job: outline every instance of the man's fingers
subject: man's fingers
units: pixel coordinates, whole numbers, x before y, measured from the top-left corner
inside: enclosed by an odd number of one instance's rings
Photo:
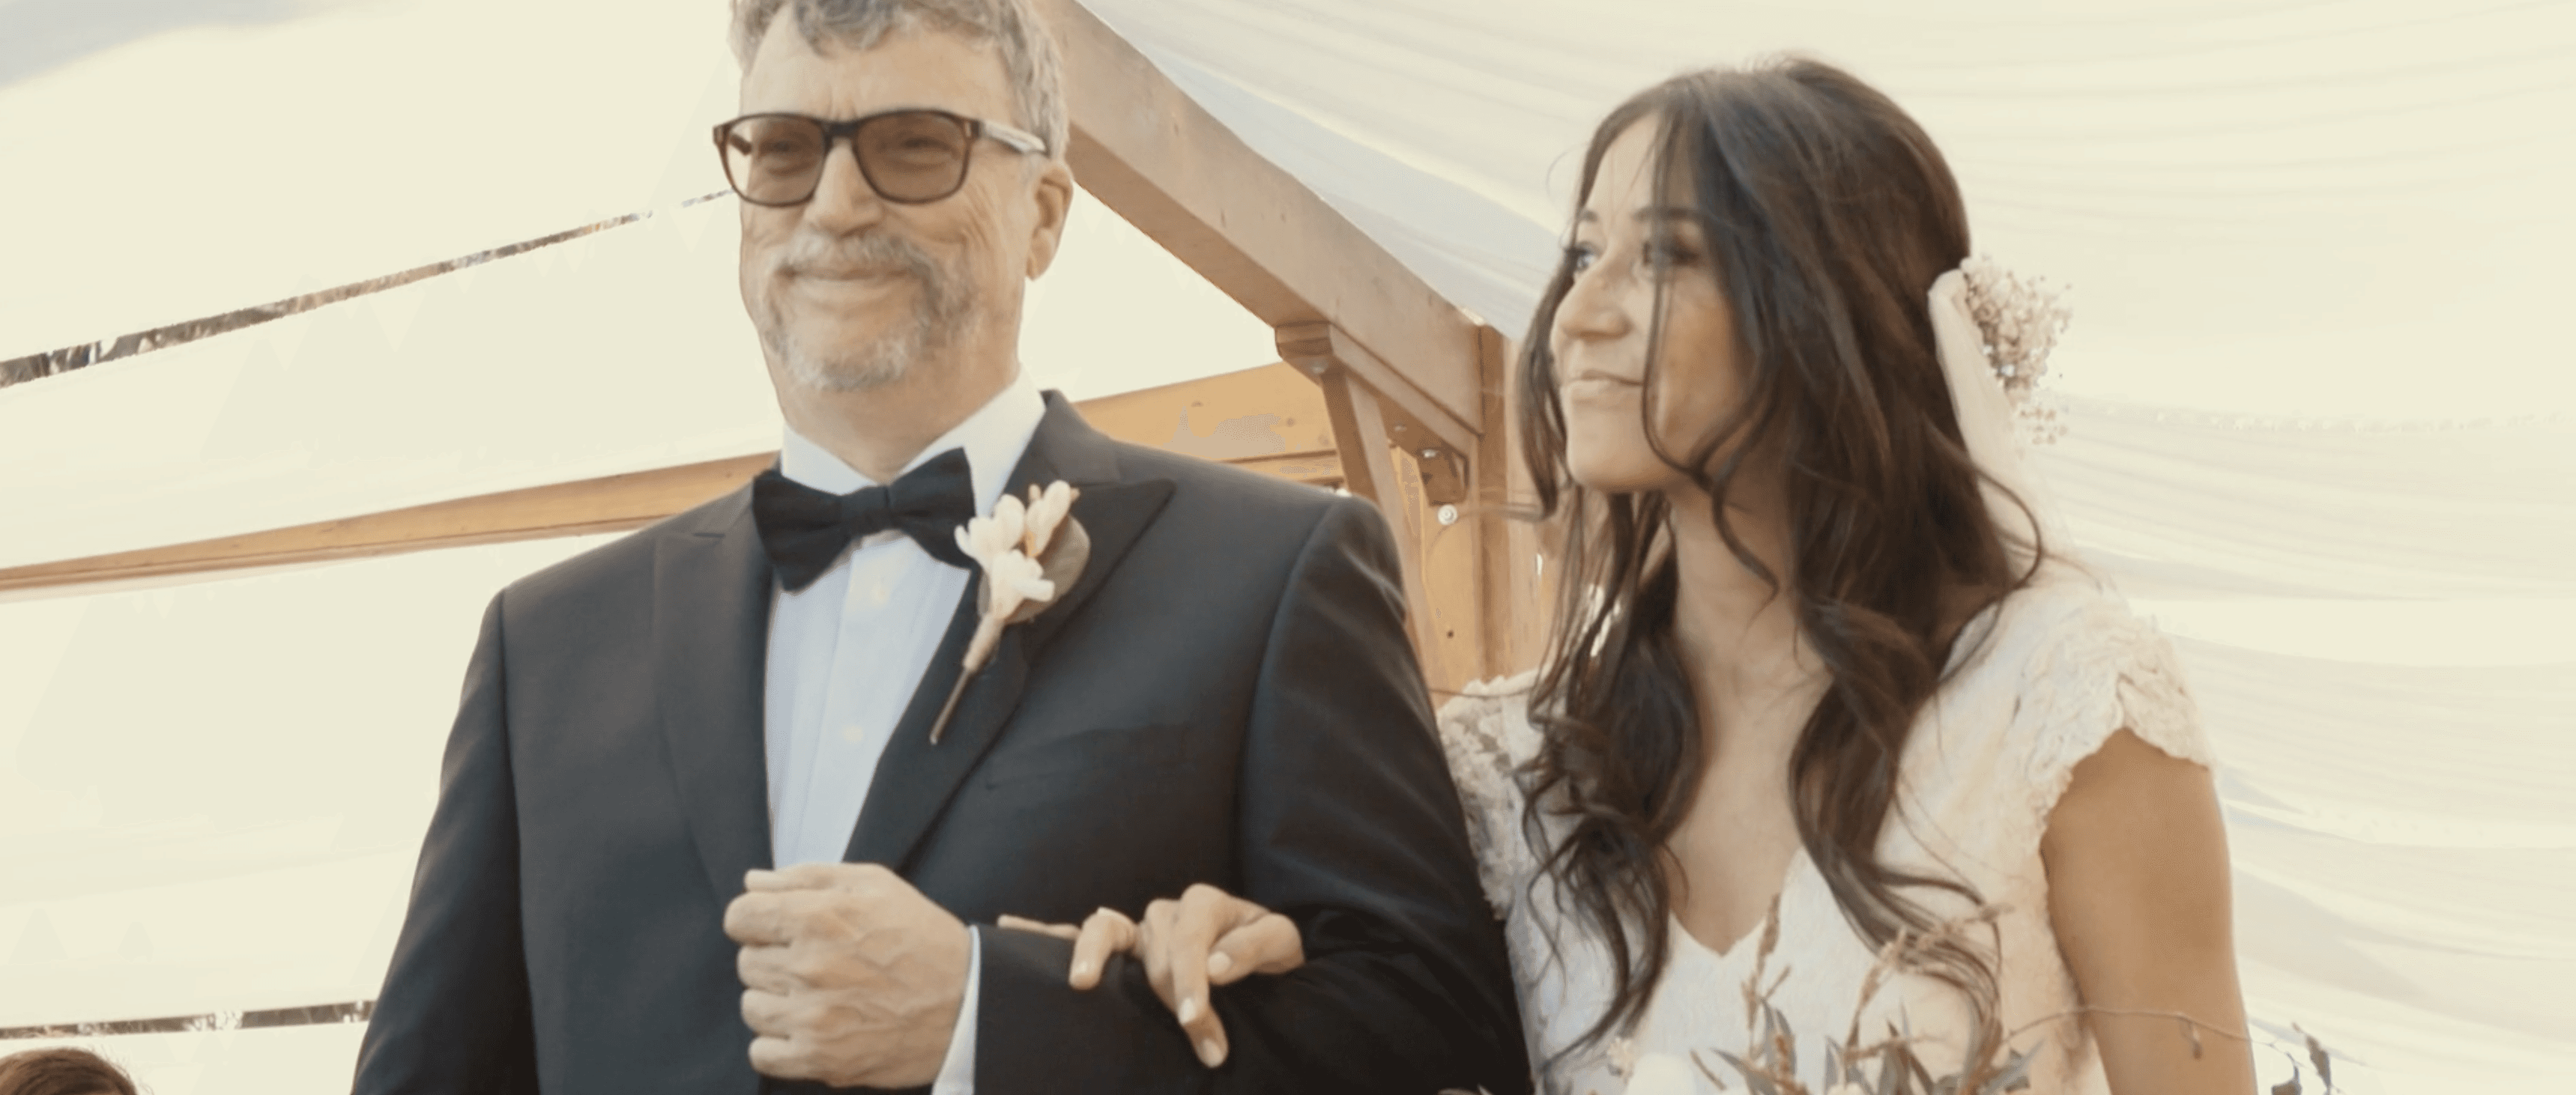
[[[747,892],[774,892],[831,888],[840,873],[834,868],[848,868],[856,865],[844,864],[803,863],[775,870],[755,869],[746,872],[744,881]]]
[[[1137,945],[1139,932],[1137,923],[1116,910],[1104,907],[1095,911],[1082,925],[1076,937],[1068,979],[1071,988],[1088,991],[1099,983],[1107,958],[1111,954],[1130,950]]]
[[[749,947],[784,944],[792,940],[794,933],[792,925],[795,907],[800,904],[792,900],[793,895],[777,892],[751,891],[734,898],[727,906],[724,918],[724,930],[728,937]]]
[[[728,903],[725,916],[725,933],[740,944],[761,946],[793,944],[816,925],[829,923],[833,918],[862,919],[874,906],[863,896],[812,889],[747,891]]]
[[[732,940],[747,945],[781,945],[795,942],[811,922],[864,921],[888,903],[912,892],[908,883],[869,864],[804,864],[785,872],[749,872],[746,881],[765,873],[787,880],[762,883],[773,888],[751,888],[727,904],[723,930]],[[861,868],[860,874],[828,877],[806,869],[832,866]],[[805,885],[820,880],[827,885]]]
[[[738,978],[747,988],[769,993],[788,994],[803,986],[791,969],[789,948],[784,946],[747,946],[739,951],[737,961]]]
[[[768,892],[829,889],[858,890],[868,888],[894,876],[882,865],[873,863],[813,862],[797,864],[775,870],[754,869],[746,872],[745,883],[747,892]]]
[[[790,1014],[792,1005],[788,996],[774,992],[751,989],[742,993],[741,1012],[746,1023],[756,1034],[783,1037],[790,1032]]]
[[[779,871],[760,869],[754,869],[745,873],[745,892],[771,892],[801,888],[785,874]]]
[[[1078,940],[1082,930],[1074,925],[1054,924],[1002,913],[997,919],[996,926],[1003,929],[1046,935],[1070,941]]]
[[[785,1079],[820,1079],[820,1074],[812,1054],[801,1044],[789,1038],[762,1035],[753,1041],[749,1050],[750,1061],[755,1070],[764,1075]]]
[[[1210,953],[1206,967],[1210,983],[1219,986],[1231,984],[1257,973],[1274,975],[1288,972],[1303,965],[1302,939],[1292,921],[1277,913],[1266,913],[1235,927],[1220,936]]]

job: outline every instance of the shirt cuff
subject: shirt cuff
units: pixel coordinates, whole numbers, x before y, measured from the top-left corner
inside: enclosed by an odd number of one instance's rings
[[[960,1009],[947,1052],[931,1091],[931,1095],[972,1095],[974,1088],[976,1042],[981,960],[980,931],[970,924],[970,963]]]

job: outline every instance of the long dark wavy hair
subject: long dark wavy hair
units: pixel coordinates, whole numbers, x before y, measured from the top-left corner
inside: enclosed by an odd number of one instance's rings
[[[1799,630],[1831,678],[1798,737],[1786,776],[1800,841],[1850,923],[1873,947],[1938,926],[1908,890],[1941,889],[1977,901],[1964,882],[1897,871],[1878,857],[1913,719],[1939,686],[1964,621],[2031,580],[2041,545],[2001,529],[1989,512],[1938,361],[1926,294],[1935,279],[1970,255],[1967,216],[1955,179],[1926,133],[1891,100],[1844,71],[1813,60],[1787,59],[1741,69],[1689,72],[1639,93],[1602,121],[1584,158],[1581,207],[1610,144],[1633,125],[1651,125],[1664,190],[1657,203],[1697,219],[1740,340],[1742,400],[1699,438],[1654,440],[1664,458],[1714,498],[1717,530],[1737,560],[1791,601]],[[1531,765],[1531,811],[1562,812],[1571,830],[1545,862],[1561,893],[1608,943],[1614,967],[1612,1004],[1584,1041],[1630,1027],[1654,993],[1671,946],[1672,877],[1667,849],[1711,757],[1673,631],[1678,580],[1663,495],[1589,492],[1568,475],[1551,331],[1576,274],[1571,247],[1541,297],[1519,364],[1525,451],[1543,510],[1564,528],[1559,605],[1530,703],[1545,743]],[[1967,1060],[1982,1063],[2001,1041],[1992,962],[1966,941],[1937,938],[1918,943],[1922,971],[1961,990],[1977,1023]],[[1723,500],[1758,453],[1758,467],[1782,473],[1788,575],[1776,573],[1739,540]],[[1660,292],[1649,340],[1644,420],[1652,440],[1663,308]]]

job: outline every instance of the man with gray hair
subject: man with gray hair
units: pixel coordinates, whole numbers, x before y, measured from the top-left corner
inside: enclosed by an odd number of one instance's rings
[[[1016,352],[1024,284],[1051,265],[1074,193],[1055,48],[1024,0],[740,0],[734,14],[743,113],[713,134],[741,208],[740,288],[787,426],[778,466],[741,490],[510,585],[491,602],[469,670],[407,916],[358,1064],[358,1093],[809,1092],[826,1084],[965,1092],[1525,1090],[1530,1080],[1497,922],[1484,902],[1405,630],[1396,556],[1383,519],[1364,502],[1106,439],[1022,376]],[[1204,881],[1276,909],[1307,959],[1294,971],[1229,984],[1166,1006],[1171,980],[1113,956],[1090,992],[1070,988],[1068,941],[1000,926],[1011,915],[1058,923],[1146,904]]]

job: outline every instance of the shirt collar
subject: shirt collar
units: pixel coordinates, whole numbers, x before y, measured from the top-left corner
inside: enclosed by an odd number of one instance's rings
[[[986,404],[923,449],[901,470],[907,472],[950,448],[964,448],[969,461],[979,514],[992,512],[1045,414],[1044,400],[1024,372]],[[782,440],[780,467],[782,476],[809,487],[838,495],[879,484],[852,468],[818,444],[787,427]]]

